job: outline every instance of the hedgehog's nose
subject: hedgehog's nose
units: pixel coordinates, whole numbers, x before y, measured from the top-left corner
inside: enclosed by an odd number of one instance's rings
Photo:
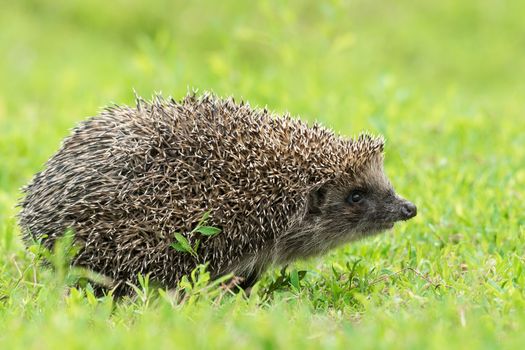
[[[406,202],[402,204],[401,209],[402,217],[403,215],[403,220],[407,220],[417,215],[417,207],[412,203],[408,201],[406,201]]]

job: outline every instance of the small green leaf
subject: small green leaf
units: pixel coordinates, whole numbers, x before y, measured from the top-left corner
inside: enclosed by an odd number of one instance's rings
[[[177,241],[186,251],[190,251],[191,247],[188,241],[183,235],[178,232],[177,231],[174,235]]]
[[[211,226],[201,226],[196,228],[196,231],[205,236],[212,237],[210,236],[214,236],[220,233],[221,231],[221,229]]]
[[[299,289],[300,285],[299,284],[299,276],[298,271],[294,269],[294,270],[291,271],[290,276],[290,282],[293,287],[297,289]]]
[[[187,251],[181,244],[177,242],[178,243],[173,243],[172,242],[171,247],[180,252],[187,252]]]
[[[195,249],[191,247],[190,243],[189,242],[183,235],[178,232],[177,231],[174,235],[177,242],[172,243],[171,246],[172,247],[176,250],[182,252],[187,252],[189,253],[196,258],[197,258],[197,254]],[[198,248],[198,243],[197,246]]]

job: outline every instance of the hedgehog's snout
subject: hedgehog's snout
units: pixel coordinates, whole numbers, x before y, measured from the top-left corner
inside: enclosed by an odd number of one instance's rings
[[[403,199],[402,198],[402,202],[400,206],[400,211],[402,220],[408,220],[416,216],[417,214],[417,208],[414,204],[407,200]]]

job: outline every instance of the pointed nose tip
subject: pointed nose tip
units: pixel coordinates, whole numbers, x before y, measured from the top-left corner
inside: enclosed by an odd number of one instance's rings
[[[417,207],[412,203],[407,201],[407,202],[403,204],[401,208],[401,212],[405,221],[416,216],[417,214]]]

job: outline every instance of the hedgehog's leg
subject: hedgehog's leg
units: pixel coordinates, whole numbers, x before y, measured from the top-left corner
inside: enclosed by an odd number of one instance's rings
[[[252,270],[249,275],[245,277],[241,277],[242,279],[238,285],[239,288],[243,290],[248,294],[250,294],[246,291],[252,288],[258,280],[260,276],[259,272],[255,270]]]
[[[227,289],[235,293],[243,291],[247,296],[249,296],[251,289],[259,279],[260,275],[257,271],[251,271],[246,274],[234,274],[234,276],[226,282],[225,281],[224,285]]]

